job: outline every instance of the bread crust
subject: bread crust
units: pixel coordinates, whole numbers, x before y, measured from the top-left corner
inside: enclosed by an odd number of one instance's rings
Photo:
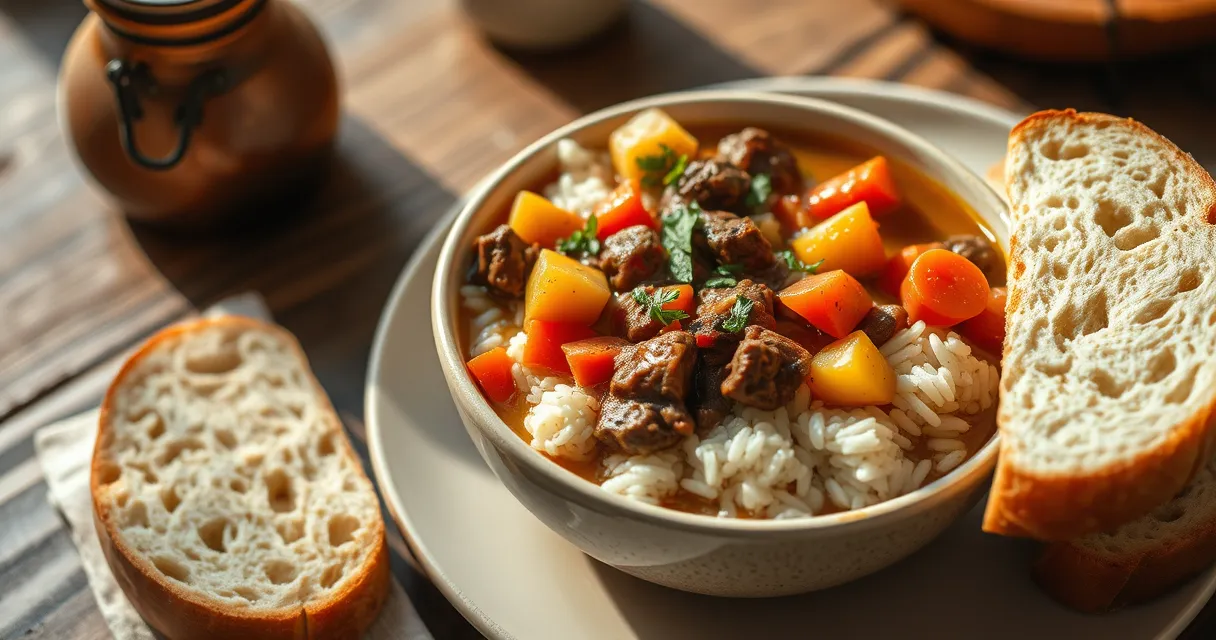
[[[1216,560],[1216,518],[1201,523],[1180,539],[1163,541],[1148,552],[1115,557],[1101,554],[1082,546],[1066,542],[1049,543],[1033,564],[1033,574],[1037,583],[1054,598],[1066,605],[1083,612],[1098,613],[1150,600],[1202,571]]]
[[[132,369],[151,352],[167,340],[214,326],[239,327],[276,334],[293,349],[305,368],[322,407],[337,420],[332,404],[309,368],[302,348],[290,333],[274,325],[243,317],[228,316],[186,322],[166,328],[148,339],[124,364],[107,390],[100,409],[98,436],[91,462],[90,487],[94,508],[94,521],[103,552],[118,583],[133,606],[154,630],[172,640],[215,640],[219,638],[254,638],[272,640],[318,640],[359,637],[373,622],[387,597],[390,575],[384,522],[376,517],[371,538],[375,547],[366,564],[347,581],[344,588],[308,605],[267,610],[251,610],[233,607],[222,602],[200,596],[166,577],[146,559],[129,548],[120,537],[107,501],[99,500],[105,489],[100,480],[99,466],[104,463],[102,443],[112,436],[111,418],[115,398]],[[361,471],[362,466],[343,432],[341,451]]]
[[[1213,396],[1188,419],[1173,428],[1169,438],[1157,449],[1141,452],[1129,462],[1109,466],[1087,476],[1043,475],[1030,473],[1011,464],[1008,455],[1000,455],[983,523],[983,531],[1004,535],[1030,537],[1050,541],[1068,540],[1099,531],[1110,531],[1149,512],[1177,495],[1210,457],[1216,432],[1216,392],[1208,391]],[[1020,144],[1028,131],[1064,120],[1080,124],[1119,123],[1132,128],[1137,134],[1151,137],[1172,151],[1177,161],[1187,167],[1190,178],[1204,184],[1211,203],[1204,222],[1216,223],[1216,182],[1194,159],[1165,138],[1137,121],[1096,113],[1080,113],[1069,109],[1043,111],[1033,114],[1014,127],[1009,136],[1010,150]],[[1017,250],[1018,239],[1015,232],[1010,240],[1011,280],[1027,269]],[[1022,304],[1021,295],[1011,290],[1007,303],[1007,319]],[[1002,418],[997,421],[1002,433],[1001,449],[1004,453],[1011,444]],[[1002,386],[1001,401],[1005,400]]]

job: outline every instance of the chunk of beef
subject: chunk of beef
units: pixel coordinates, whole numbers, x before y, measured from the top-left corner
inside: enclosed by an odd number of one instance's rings
[[[773,263],[768,267],[750,272],[747,275],[754,280],[764,284],[774,291],[778,291],[783,289],[804,276],[800,272],[793,274],[785,261],[781,259],[775,259]],[[791,275],[796,275],[797,277],[791,279]]]
[[[691,381],[696,355],[696,345],[692,335],[683,331],[673,331],[637,344],[626,347],[617,355],[614,364],[615,368],[610,387],[610,392],[621,397],[641,399],[684,401]]]
[[[756,326],[750,326],[735,351],[721,383],[721,391],[724,396],[746,405],[766,410],[774,410],[790,402],[798,389],[810,372],[811,354],[797,343],[773,331]]]
[[[763,129],[748,127],[737,133],[722,138],[718,145],[718,157],[742,169],[753,176],[764,174],[769,176],[774,194],[783,195],[800,193],[804,187],[803,178],[794,156],[789,148]]]
[[[736,342],[741,338],[741,332],[737,334],[724,333],[720,330],[722,322],[729,318],[739,295],[749,299],[753,302],[747,324],[771,329],[775,327],[773,296],[772,290],[765,285],[745,278],[734,287],[715,289],[702,289],[698,295],[697,317],[689,326],[689,330],[698,336],[698,344],[716,343],[719,339]]]
[[[630,455],[649,453],[675,444],[680,438],[693,432],[695,424],[685,402],[692,380],[697,351],[693,337],[685,331],[674,331],[622,349],[615,360],[615,370],[608,393],[603,399],[595,433],[599,440]]]
[[[597,438],[612,448],[630,455],[649,454],[675,445],[685,434],[693,432],[693,421],[684,404],[665,401],[654,402],[620,397],[610,393],[604,396],[595,432]]]
[[[695,400],[694,405],[698,432],[705,433],[717,426],[730,412],[731,404],[722,393],[722,383],[726,375],[726,368],[732,359],[737,343],[732,340],[722,340],[709,347],[699,348],[694,381]]]
[[[622,310],[621,327],[621,333],[631,342],[637,343],[657,336],[663,329],[664,325],[650,315],[648,307],[635,300],[631,291],[616,295],[616,305]],[[651,299],[660,288],[651,285],[643,285],[642,288]]]
[[[862,319],[856,329],[863,331],[870,339],[873,344],[880,347],[890,340],[896,333],[908,327],[908,316],[906,310],[900,304],[874,306]]]
[[[642,282],[661,278],[665,272],[667,261],[667,254],[661,243],[659,233],[645,225],[635,225],[622,230],[608,237],[604,242],[600,257],[599,265],[616,291],[630,290]]]
[[[746,217],[740,217],[725,211],[706,211],[701,214],[701,228],[695,233],[694,241],[700,251],[709,255],[720,264],[739,264],[749,273],[762,271],[772,268],[776,260],[770,243],[752,220]]]
[[[785,309],[784,305],[778,305],[778,316],[775,331],[792,340],[808,351],[812,356],[820,351],[825,347],[835,341],[833,337],[823,332],[799,317],[793,320],[782,317],[781,309]]]
[[[746,200],[751,188],[751,178],[748,173],[729,163],[715,159],[690,161],[684,173],[676,182],[673,190],[665,194],[664,203],[665,208],[677,203],[697,202],[704,210],[722,210],[747,213]]]
[[[989,241],[981,236],[968,234],[950,236],[943,244],[943,248],[959,255],[976,265],[986,276],[990,276],[995,272],[1001,258]]]
[[[539,245],[525,243],[508,225],[503,224],[487,234],[478,237],[474,243],[477,260],[472,281],[487,286],[491,293],[500,297],[511,298],[518,298],[522,297],[528,276],[539,253]]]

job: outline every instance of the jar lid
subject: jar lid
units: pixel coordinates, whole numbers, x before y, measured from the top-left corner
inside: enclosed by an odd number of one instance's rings
[[[151,25],[175,25],[191,23],[210,18],[223,13],[242,3],[244,0],[97,0],[116,16],[132,22]]]
[[[259,14],[267,0],[84,0],[114,33],[134,42],[150,45],[171,46],[189,46],[211,42],[237,31]]]

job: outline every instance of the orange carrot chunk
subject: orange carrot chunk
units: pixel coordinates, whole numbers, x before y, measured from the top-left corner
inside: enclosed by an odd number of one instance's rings
[[[809,322],[813,326],[835,338],[842,338],[851,332],[873,305],[870,295],[857,280],[842,270],[837,270],[810,276],[799,281],[777,293],[777,298],[780,303]]]
[[[959,328],[962,335],[981,348],[997,356],[1001,356],[1005,334],[1005,314],[1007,291],[1006,287],[991,287],[985,308],[978,315],[963,323]]]
[[[509,401],[516,389],[515,381],[512,372],[513,360],[507,355],[506,348],[500,346],[475,357],[468,362],[467,366],[471,374],[481,387],[486,395],[491,401],[499,403]]]
[[[810,226],[814,223],[803,206],[801,197],[797,195],[788,195],[778,199],[774,204],[772,212],[786,231],[796,231]]]
[[[614,234],[628,227],[639,225],[647,226],[653,229],[658,229],[658,224],[655,219],[645,208],[642,201],[640,181],[636,178],[626,180],[616,187],[608,199],[601,203],[594,211],[597,218],[597,238],[602,241]]]
[[[695,309],[695,300],[692,286],[687,284],[662,287],[665,290],[673,290],[677,292],[677,298],[661,305],[663,310],[680,310],[692,317]]]
[[[909,324],[922,320],[933,326],[951,326],[979,315],[985,308],[989,295],[989,287],[985,277],[978,267],[962,256],[943,249],[932,249],[920,255],[913,263],[901,287],[901,300],[909,316]]]
[[[595,332],[584,324],[538,320],[531,320],[526,327],[527,340],[522,358],[522,364],[530,368],[540,368],[564,374],[571,373],[565,354],[561,348],[564,344],[595,337]]]
[[[912,264],[919,255],[929,250],[942,248],[942,244],[938,242],[910,245],[906,246],[888,260],[880,277],[879,283],[882,290],[896,297],[900,295],[901,286]]]
[[[823,220],[859,202],[866,202],[873,216],[880,217],[897,209],[900,204],[900,196],[884,156],[878,156],[866,162],[815,186],[807,195],[807,211],[814,220]]]
[[[599,336],[563,344],[561,348],[566,358],[570,370],[577,384],[582,387],[590,387],[607,382],[613,375],[615,357],[628,342],[621,338],[610,336]]]

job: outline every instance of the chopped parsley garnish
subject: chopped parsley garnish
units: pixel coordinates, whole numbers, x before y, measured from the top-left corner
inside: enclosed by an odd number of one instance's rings
[[[637,287],[631,292],[635,301],[648,311],[649,316],[665,326],[675,321],[682,320],[689,317],[686,312],[676,309],[669,310],[663,309],[663,305],[676,300],[679,296],[679,292],[674,289],[658,289],[653,296],[648,295],[643,287]]]
[[[749,193],[746,198],[746,205],[753,210],[759,209],[765,205],[772,194],[772,187],[770,175],[764,174],[757,174],[752,177]]]
[[[752,300],[742,295],[737,295],[735,303],[731,310],[729,317],[722,321],[721,326],[722,330],[729,333],[737,333],[743,330],[747,325],[750,314],[754,305]]]
[[[699,220],[700,207],[695,203],[686,206],[676,207],[662,219],[661,243],[668,252],[670,269],[673,277],[677,282],[691,283],[693,278],[692,249],[692,240],[693,232]]]
[[[583,229],[573,232],[569,237],[558,240],[556,246],[558,251],[565,255],[571,255],[580,254],[593,256],[599,253],[600,243],[596,236],[598,229],[598,222],[596,214],[591,214],[587,219]]]
[[[739,264],[725,264],[717,267],[714,272],[714,276],[706,280],[704,287],[709,288],[728,288],[736,286],[738,283],[737,276],[743,271],[743,265]]]
[[[649,187],[666,186],[671,184],[678,180],[685,170],[689,159],[686,154],[677,155],[674,150],[664,144],[660,143],[660,153],[655,155],[636,157],[636,164],[645,174],[641,180],[642,184]]]
[[[775,256],[780,259],[784,260],[790,270],[794,271],[798,271],[810,274],[815,274],[824,262],[823,259],[809,265],[805,263],[794,254],[792,250],[775,251]]]

